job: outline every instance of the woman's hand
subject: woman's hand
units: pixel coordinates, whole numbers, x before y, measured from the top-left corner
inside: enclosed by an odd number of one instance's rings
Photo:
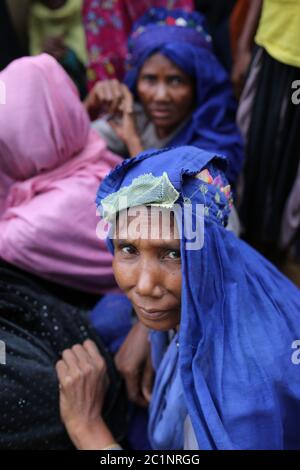
[[[149,330],[138,321],[131,330],[122,346],[115,357],[115,361],[117,368],[125,380],[129,399],[141,406],[145,407],[150,403],[154,377],[154,372],[151,361],[151,357],[150,344],[148,340]]]
[[[65,350],[62,355],[62,360],[57,362],[56,367],[60,389],[60,412],[62,420],[68,432],[71,439],[77,448],[84,449],[100,449],[114,442],[113,438],[101,417],[102,408],[108,384],[108,379],[106,371],[106,365],[95,344],[91,340],[87,340],[81,345],[77,344],[70,349]]]
[[[110,115],[108,122],[115,131],[118,136],[126,145],[132,157],[136,155],[143,150],[139,136],[136,128],[135,119],[133,108],[134,102],[133,97],[127,86],[115,79],[113,80],[105,80],[97,83],[91,91],[85,101],[85,106],[92,121],[96,119],[100,113],[105,113]]]
[[[115,115],[120,113],[121,109],[120,107],[125,98],[126,92],[131,94],[127,86],[121,83],[116,79],[109,80],[105,80],[97,82],[90,92],[85,100],[84,104],[88,113],[91,119],[94,120],[98,118],[100,114],[108,114]]]
[[[63,37],[47,37],[44,41],[43,48],[44,52],[54,57],[57,61],[62,61],[67,51],[67,47],[65,46]]]

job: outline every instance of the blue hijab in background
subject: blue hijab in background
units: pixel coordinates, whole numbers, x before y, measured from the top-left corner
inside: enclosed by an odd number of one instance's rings
[[[215,151],[228,157],[229,162],[227,175],[231,184],[235,183],[242,167],[243,157],[243,148],[241,138],[235,122],[236,104],[228,75],[216,58],[212,49],[211,39],[207,32],[204,16],[198,13],[188,13],[181,10],[175,10],[171,11],[164,8],[152,8],[139,20],[135,23],[129,42],[129,50],[130,54],[128,62],[130,69],[125,78],[125,82],[136,97],[136,85],[140,70],[146,60],[153,54],[158,52],[166,57],[187,74],[195,79],[196,89],[196,98],[195,109],[190,120],[169,144],[170,146],[185,145],[194,145],[207,150]]]
[[[168,347],[164,333],[153,332],[152,344],[157,375],[150,412],[149,436],[154,448],[176,449],[183,445],[183,420],[187,413],[190,417],[200,449],[300,449],[300,367],[295,360],[295,340],[300,340],[300,294],[298,289],[272,265],[252,248],[224,228],[229,212],[228,200],[216,185],[202,181],[193,176],[206,168],[214,178],[221,174],[223,180],[226,161],[212,153],[189,146],[153,152],[146,152],[135,158],[123,162],[105,178],[97,194],[97,204],[100,210],[104,198],[131,184],[134,179],[145,174],[160,176],[166,171],[172,184],[180,194],[177,202],[182,206],[187,203],[192,210],[194,225],[197,217],[196,204],[204,204],[204,246],[197,250],[188,250],[185,235],[181,240],[182,276],[182,305],[179,335],[174,338]],[[184,234],[184,217],[176,219]],[[112,241],[108,239],[108,247],[113,252]],[[175,395],[181,397],[179,405]]]

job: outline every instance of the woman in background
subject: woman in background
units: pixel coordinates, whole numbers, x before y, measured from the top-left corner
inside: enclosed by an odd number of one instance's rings
[[[29,11],[29,47],[31,55],[37,55],[44,52],[48,53],[57,59],[74,81],[78,88],[82,99],[86,96],[87,90],[86,70],[87,60],[87,54],[85,36],[82,21],[81,11],[82,7],[82,0],[31,0]]]
[[[298,27],[300,19],[300,3],[296,0],[281,2],[274,0],[253,0],[249,13],[252,17],[252,28],[247,28],[243,43],[248,45],[248,49],[242,53],[250,59],[249,41],[254,35],[258,21],[258,27],[255,37],[256,48],[254,52],[247,80],[241,98],[238,114],[238,122],[245,140],[246,157],[241,194],[240,215],[245,239],[282,268],[283,262],[280,241],[285,209],[296,181],[299,163],[300,145],[299,139],[300,125],[300,107],[293,100],[294,87],[299,78],[300,68],[300,32]],[[299,236],[295,248],[299,253]],[[252,9],[256,14],[256,18],[251,13]]]
[[[123,84],[115,80],[99,82],[90,93],[85,103],[91,118],[95,120],[100,112],[108,114],[94,122],[94,127],[104,138],[112,151],[123,156],[134,156],[144,149],[191,144],[209,150],[218,151],[229,158],[228,177],[234,186],[240,171],[243,157],[242,142],[235,123],[236,105],[228,75],[213,54],[211,39],[206,30],[204,17],[196,13],[187,13],[181,10],[169,11],[163,8],[153,8],[135,23],[129,42],[130,68]]]
[[[110,391],[105,406],[106,417],[122,440],[126,433],[126,405],[120,379],[105,348],[89,326],[87,307],[94,304],[101,294],[115,288],[111,265],[112,259],[103,242],[97,240],[95,226],[97,221],[94,205],[95,192],[100,181],[121,160],[108,151],[96,133],[90,130],[90,122],[73,83],[58,63],[47,54],[34,58],[25,58],[12,62],[0,75],[6,85],[7,99],[5,106],[0,106],[0,340],[6,344],[6,364],[0,364],[1,386],[0,449],[69,449],[74,448],[60,420],[56,377],[54,366],[65,349],[84,341],[87,353],[95,350],[95,342],[106,359],[101,362],[102,370],[109,370]]]
[[[6,83],[7,104],[0,108],[0,257],[15,266],[49,281],[84,292],[99,295],[115,287],[111,264],[112,259],[103,242],[97,240],[95,230],[97,220],[94,205],[94,194],[101,180],[121,160],[106,149],[105,144],[90,127],[90,122],[73,83],[59,64],[49,55],[45,54],[35,58],[24,58],[11,63],[0,75],[0,79]]]
[[[140,0],[136,1],[120,0],[108,0],[102,1],[88,0],[84,0],[83,5],[83,19],[89,56],[88,77],[88,85],[90,90],[97,81],[116,78],[122,82],[125,72],[125,61],[127,54],[127,42],[134,22],[144,14],[150,7],[165,7],[171,10],[175,8],[181,8],[187,11],[192,11],[193,7],[193,0]]]

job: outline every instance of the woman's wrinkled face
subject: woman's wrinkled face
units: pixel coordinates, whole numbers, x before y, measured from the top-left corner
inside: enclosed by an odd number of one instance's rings
[[[133,305],[135,311],[141,322],[146,326],[152,329],[165,331],[178,327],[180,320],[181,296],[181,273],[180,242],[173,215],[169,211],[156,208],[149,209],[141,205],[142,211],[138,214],[139,229],[135,230],[137,217],[130,216],[130,212],[124,211],[120,213],[115,231],[113,268],[115,277],[119,286],[127,296]],[[163,217],[158,215],[159,211],[167,216]]]
[[[137,84],[137,94],[149,118],[155,126],[158,137],[162,138],[166,137],[191,114],[195,105],[195,88],[193,79],[186,74],[166,57],[159,53],[156,53],[146,60],[140,72]]]

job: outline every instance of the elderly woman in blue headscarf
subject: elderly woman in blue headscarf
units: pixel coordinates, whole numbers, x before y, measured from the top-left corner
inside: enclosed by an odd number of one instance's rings
[[[231,184],[235,183],[241,169],[243,153],[241,139],[235,123],[236,105],[228,75],[214,55],[210,36],[206,29],[205,19],[200,13],[188,13],[181,10],[172,11],[162,8],[153,8],[135,23],[129,42],[128,72],[123,84],[115,80],[107,80],[98,83],[91,92],[85,104],[96,129],[107,142],[109,148],[114,152],[125,157],[134,156],[143,150],[181,145],[195,145],[207,150],[217,151],[229,158],[228,177]]]
[[[97,197],[97,204],[104,222],[99,233],[106,234],[108,246],[114,256],[113,268],[117,282],[128,298],[139,320],[149,329],[153,364],[156,371],[155,382],[150,404],[149,437],[153,449],[300,449],[300,348],[300,294],[298,289],[261,255],[226,229],[232,198],[225,174],[227,161],[216,154],[193,147],[186,146],[168,150],[146,152],[133,159],[126,160],[108,175],[100,187]],[[61,414],[71,438],[79,448],[118,449],[118,445],[100,416],[105,388],[105,383],[96,366],[78,345],[76,354],[69,354],[67,363],[63,360],[57,365],[61,397]],[[114,322],[114,309],[105,314]],[[116,317],[122,313],[115,308]]]

